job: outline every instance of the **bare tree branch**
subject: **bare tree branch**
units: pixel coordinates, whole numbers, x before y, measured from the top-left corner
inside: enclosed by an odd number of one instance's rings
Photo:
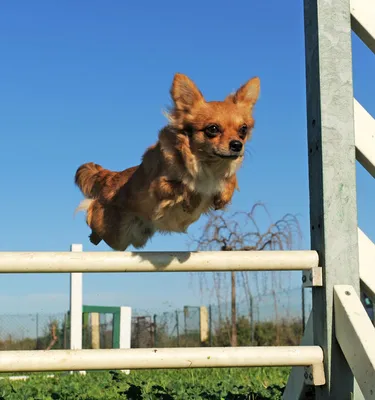
[[[302,235],[300,225],[296,216],[289,213],[273,223],[269,212],[263,203],[255,203],[249,212],[238,211],[228,215],[225,211],[210,213],[201,235],[197,238],[192,238],[192,243],[198,251],[240,251],[287,250],[300,245]],[[276,293],[282,286],[281,274],[272,270],[270,278],[270,272],[252,272],[253,282],[257,293],[256,297],[252,292],[249,276],[250,273],[244,272],[238,274],[232,273],[231,286],[231,292],[236,294],[236,283],[238,278],[245,293],[246,300],[249,305],[249,316],[253,326],[254,312],[254,298],[259,297],[261,292],[259,280],[262,280],[263,294],[268,293],[274,299],[274,309],[276,320],[278,316],[278,307]],[[225,273],[215,272],[213,276],[214,291],[218,302],[219,312],[221,312],[222,292],[225,288]],[[236,319],[236,306],[234,296],[232,296],[232,321],[231,342],[233,346],[237,343],[235,323]],[[259,211],[266,213],[269,222],[266,228],[262,229],[259,222]],[[290,282],[290,278],[285,281]],[[203,278],[204,274],[199,275]]]

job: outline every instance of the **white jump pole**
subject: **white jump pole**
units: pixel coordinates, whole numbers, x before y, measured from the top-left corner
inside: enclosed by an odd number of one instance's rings
[[[238,251],[228,252],[216,251],[194,252],[80,252],[75,253],[69,252],[0,252],[0,273],[46,273],[101,272],[182,272],[239,271],[253,271],[308,270],[319,266],[319,257],[317,251],[305,250],[281,251],[273,250],[271,251]]]
[[[82,349],[82,319],[83,297],[83,287],[82,272],[75,272],[70,274],[70,350],[78,350]],[[72,244],[70,250],[73,252],[82,252],[82,244]],[[80,371],[81,374],[85,374],[87,371]]]
[[[127,307],[123,306],[120,309],[120,349],[130,349],[131,347],[131,307]],[[122,370],[123,373],[129,374],[131,370]]]
[[[119,349],[81,350],[67,350],[5,351],[1,352],[0,363],[0,372],[31,372],[77,370],[107,370],[138,369],[193,368],[273,366],[313,366],[319,380],[316,384],[324,384],[323,359],[323,350],[317,346],[293,346],[275,347],[228,347],[206,348],[171,348]]]

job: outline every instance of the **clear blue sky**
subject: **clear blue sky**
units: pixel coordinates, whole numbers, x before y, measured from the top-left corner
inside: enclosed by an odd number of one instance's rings
[[[129,2],[117,0],[107,3],[97,1],[84,2],[18,1],[2,1],[0,17],[0,160],[2,188],[0,203],[0,251],[67,251],[71,243],[83,243],[84,250],[110,250],[105,245],[91,246],[87,238],[89,233],[82,214],[73,219],[73,212],[82,197],[73,183],[74,172],[81,163],[95,161],[110,169],[122,169],[138,164],[144,149],[156,141],[158,130],[166,123],[161,110],[169,104],[169,89],[175,72],[185,73],[194,79],[208,100],[221,99],[254,75],[261,77],[261,96],[255,112],[256,127],[248,156],[239,174],[241,192],[235,194],[232,209],[248,209],[256,200],[264,201],[275,220],[288,212],[299,214],[304,234],[303,247],[309,248],[309,234],[303,18],[303,1],[239,1],[231,3],[220,1],[189,1]],[[186,304],[199,305],[199,287],[189,274],[86,274],[84,302],[92,304],[129,305],[138,308],[178,307]],[[65,310],[68,305],[68,275],[1,275],[0,284],[0,312],[56,312]],[[375,58],[357,37],[353,37],[355,96],[375,117],[375,81],[372,74],[375,69]],[[359,168],[358,175],[359,224],[369,236],[375,239],[374,197],[375,187],[369,175]],[[175,235],[167,237],[156,236],[145,250],[183,250],[187,248],[188,236]],[[190,234],[197,233],[204,220],[190,228]]]

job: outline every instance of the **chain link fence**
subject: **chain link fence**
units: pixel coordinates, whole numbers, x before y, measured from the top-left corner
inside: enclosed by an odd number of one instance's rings
[[[309,315],[311,308],[311,295],[305,293],[304,302],[302,302],[302,290],[300,287],[288,290],[273,291],[249,298],[236,304],[237,312],[236,322],[238,341],[238,345],[297,345],[300,341],[303,333],[305,322],[305,314]],[[208,316],[207,320],[208,330],[208,336],[206,341],[201,340],[201,328],[200,307],[191,307],[187,306],[180,310],[154,315],[154,342],[156,347],[182,347],[213,346],[229,346],[232,333],[231,304],[227,302],[217,305],[211,305],[207,306]]]
[[[228,302],[217,305],[209,305],[203,314],[200,306],[186,306],[182,309],[165,312],[153,315],[138,315],[135,309],[133,313],[131,333],[131,346],[135,348],[166,347],[231,346],[232,329],[231,306]],[[303,297],[301,287],[290,290],[275,291],[252,297],[237,303],[236,318],[237,342],[238,346],[255,345],[299,345],[311,308],[311,290],[305,288]],[[69,313],[64,313],[52,314],[0,315],[0,350],[68,349],[70,345]],[[101,313],[99,319],[100,348],[113,348],[113,314]],[[87,349],[92,348],[92,331],[89,313],[83,320],[83,348]],[[372,321],[374,307],[368,298],[363,297],[363,303]],[[202,339],[202,323],[206,328],[205,339]]]
[[[154,329],[155,325],[154,320],[151,316],[136,316],[132,318],[131,335],[131,348],[149,348],[155,346],[155,333]]]
[[[55,348],[69,348],[69,332],[67,332],[67,317],[65,313],[53,314],[46,315],[35,313],[37,314],[11,315],[0,315],[0,350],[31,350],[46,349],[52,346]]]

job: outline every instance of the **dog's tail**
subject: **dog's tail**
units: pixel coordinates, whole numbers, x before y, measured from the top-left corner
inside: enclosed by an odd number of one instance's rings
[[[75,183],[79,188],[86,198],[93,199],[99,197],[104,182],[103,181],[104,175],[108,175],[104,172],[109,172],[99,165],[91,162],[81,165],[77,170],[75,176]]]
[[[86,221],[88,225],[92,228],[92,232],[89,236],[90,242],[94,244],[94,245],[98,245],[102,240],[102,239],[91,226],[92,225],[93,215],[94,211],[95,213],[95,204],[96,200],[90,199],[83,199],[75,210],[74,215],[77,213],[82,211],[87,212]]]

